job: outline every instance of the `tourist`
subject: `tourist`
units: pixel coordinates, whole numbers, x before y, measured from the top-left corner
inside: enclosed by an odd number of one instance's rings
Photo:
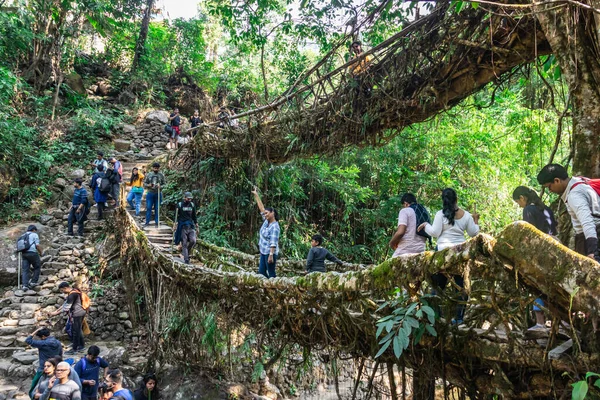
[[[127,201],[130,206],[131,210],[135,210],[135,215],[139,217],[141,203],[143,195],[144,190],[143,185],[144,178],[144,174],[140,172],[136,166],[132,170],[132,174],[130,180],[126,185],[131,186],[131,190],[127,197]]]
[[[190,135],[193,139],[197,131],[197,129],[193,129],[204,123],[202,119],[199,115],[199,110],[196,109],[194,112],[194,115],[190,117],[190,122],[192,130],[190,131]]]
[[[43,252],[40,243],[40,239],[37,233],[37,226],[33,224],[28,226],[26,234],[28,238],[29,247],[21,252],[22,260],[22,278],[23,290],[28,290],[38,285],[41,268],[41,261],[40,256]]]
[[[55,376],[49,380],[48,385],[41,396],[41,400],[51,400],[55,399],[66,400],[81,400],[81,391],[77,384],[73,380],[69,379],[69,373],[71,369],[67,362],[59,362],[55,369]]]
[[[61,282],[58,287],[61,293],[66,294],[67,297],[62,306],[57,310],[49,314],[54,316],[64,312],[68,314],[72,321],[72,349],[64,353],[66,354],[71,355],[84,350],[83,320],[87,313],[86,309],[83,306],[82,294],[80,290],[72,288],[67,282]]]
[[[135,400],[156,400],[160,399],[160,392],[158,386],[157,387],[158,382],[156,377],[153,373],[149,373],[143,377],[143,380],[139,389],[137,389],[134,393]]]
[[[103,213],[106,208],[106,204],[108,197],[108,193],[100,190],[102,181],[106,176],[103,165],[99,165],[97,168],[98,172],[95,173],[92,178],[90,183],[90,187],[94,194],[94,200],[96,203],[98,214],[98,220],[103,220]]]
[[[133,400],[133,396],[130,390],[122,387],[123,380],[123,376],[119,369],[111,370],[106,377],[106,383],[109,389],[113,391],[113,397],[121,396],[125,400]]]
[[[159,208],[162,201],[162,193],[160,193],[161,187],[167,183],[163,174],[159,172],[160,168],[160,164],[156,162],[152,164],[152,171],[146,174],[144,181],[144,186],[147,191],[146,194],[146,216],[145,227],[149,226],[150,219],[152,215],[152,211],[154,208],[154,218],[157,229],[159,225]]]
[[[38,355],[39,362],[38,367],[32,381],[30,392],[31,392],[38,382],[44,371],[45,362],[50,358],[57,356],[62,356],[63,350],[61,342],[51,335],[50,329],[43,327],[37,329],[25,339],[26,344],[34,348],[38,348]],[[40,339],[33,339],[37,336]]]
[[[82,400],[97,400],[100,374],[100,369],[103,368],[103,376],[106,376],[109,365],[105,360],[99,357],[100,351],[99,346],[92,345],[89,348],[86,356],[80,359],[76,364],[74,368],[80,378],[83,387],[82,394]]]
[[[278,221],[278,215],[276,209],[269,207],[265,208],[255,187],[252,191],[264,221],[259,232],[259,245],[260,257],[258,273],[263,275],[268,278],[276,278],[276,262],[279,251],[279,245],[280,227]]]
[[[43,365],[43,369],[41,375],[38,377],[39,381],[34,376],[34,380],[32,382],[32,388],[29,393],[30,398],[34,400],[36,399],[40,399],[42,395],[47,388],[50,380],[55,374],[55,369],[59,361],[55,357],[50,357],[45,361]]]
[[[308,273],[313,272],[326,272],[325,259],[326,259],[339,265],[343,265],[343,262],[337,258],[326,249],[321,246],[324,240],[323,236],[319,234],[314,234],[311,239],[311,248],[307,256],[306,265],[306,269]]]
[[[349,66],[348,71],[351,76],[356,77],[368,70],[373,59],[373,56],[369,54]],[[354,54],[352,60],[358,59],[363,52],[362,45],[360,41],[354,41],[351,45],[350,51]]]
[[[442,190],[442,195],[443,209],[437,212],[434,218],[433,224],[425,223],[421,224],[418,228],[419,231],[423,229],[431,236],[437,238],[437,250],[441,251],[445,249],[465,242],[465,231],[471,238],[479,233],[479,215],[475,213],[471,215],[468,211],[458,207],[456,192],[450,188]],[[442,273],[436,273],[431,278],[434,285],[441,290],[444,290],[448,282],[447,276]],[[453,324],[460,324],[463,322],[465,305],[461,303],[457,308],[456,316],[452,321]],[[455,282],[460,288],[464,288],[464,278],[460,275],[454,275],[453,278]],[[464,302],[468,301],[468,297],[463,293],[460,298]]]
[[[182,201],[177,204],[177,216],[178,230],[181,234],[182,253],[185,263],[189,265],[190,259],[190,255],[194,246],[195,246],[197,239],[196,232],[198,228],[196,207],[192,201],[192,194],[189,192],[185,192],[183,201]]]
[[[99,171],[98,167],[101,166],[103,167],[103,170],[106,170],[108,166],[107,162],[104,158],[104,153],[100,151],[98,151],[96,160],[95,160],[89,164],[90,166],[94,168],[94,173],[96,173]]]
[[[397,229],[389,243],[390,247],[394,250],[392,257],[394,258],[402,255],[409,254],[421,253],[425,251],[426,243],[426,238],[418,234],[417,229],[420,224],[416,212],[418,211],[422,216],[421,220],[428,220],[429,216],[424,207],[418,204],[414,195],[410,193],[406,193],[401,198],[402,208],[399,212],[398,216]]]
[[[122,165],[115,157],[111,157],[109,160],[110,165],[113,172],[111,175],[110,179],[112,186],[110,194],[115,202],[115,207],[119,207],[120,201],[120,183],[122,182],[122,178],[123,172]]]
[[[229,111],[225,106],[221,106],[218,113],[217,118],[219,122],[218,127],[224,129],[233,126],[231,118],[231,115]]]
[[[172,128],[172,132],[169,138],[170,149],[178,149],[178,140],[180,133],[181,118],[180,117],[178,108],[174,108],[173,112],[170,114],[169,118],[170,124]]]
[[[77,222],[78,226],[78,236],[84,236],[84,223],[87,217],[87,211],[89,210],[89,206],[86,189],[83,186],[83,182],[81,178],[76,178],[73,183],[75,188],[71,207],[68,218],[68,235],[74,236],[73,227],[74,222]]]
[[[558,234],[557,225],[553,211],[545,205],[535,191],[525,186],[519,186],[513,192],[513,199],[523,210],[523,220],[531,224],[544,233],[554,237]],[[546,320],[543,312],[540,306],[545,306],[544,301],[540,298],[536,298],[533,308],[536,320],[536,324],[528,330],[534,330],[545,329],[545,324]]]
[[[582,177],[570,177],[564,167],[558,164],[547,164],[538,174],[537,179],[540,184],[556,194],[560,195],[567,208],[567,210],[570,216],[575,234],[575,251],[590,258],[600,261],[598,250],[598,233],[600,226],[600,200],[597,192],[589,183],[587,179]]]
[[[98,392],[99,396],[99,400],[109,400],[113,397],[114,393],[107,385],[104,381],[99,385]]]

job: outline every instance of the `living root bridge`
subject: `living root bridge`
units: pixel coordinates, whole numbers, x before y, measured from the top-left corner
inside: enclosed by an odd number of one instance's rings
[[[568,383],[561,374],[566,371],[577,374],[600,369],[597,334],[587,321],[597,319],[600,275],[598,264],[571,251],[526,223],[515,223],[506,227],[497,239],[482,234],[461,245],[438,252],[431,252],[388,260],[379,265],[355,271],[307,274],[303,276],[268,279],[251,272],[224,272],[202,265],[185,265],[162,253],[150,243],[123,209],[115,216],[122,247],[121,253],[124,277],[129,292],[144,294],[143,303],[157,356],[171,359],[185,356],[191,363],[201,347],[198,340],[181,340],[182,333],[172,331],[172,320],[189,318],[207,302],[218,303],[224,319],[230,324],[249,327],[268,341],[278,337],[309,349],[326,349],[359,357],[371,357],[377,352],[376,321],[391,311],[377,312],[378,306],[397,287],[406,290],[415,300],[429,284],[431,274],[441,271],[449,276],[462,275],[465,279],[465,291],[470,294],[464,328],[452,328],[441,320],[435,321],[438,338],[424,337],[420,345],[411,345],[398,362],[390,351],[381,357],[411,368],[423,368],[424,359],[431,373],[463,387],[474,397],[493,392],[512,398],[535,392],[545,396],[566,389]],[[554,360],[548,360],[547,351],[564,337],[553,331],[546,349],[522,334],[530,326],[527,316],[534,299],[540,295],[545,299],[556,327],[561,319],[573,322],[571,336],[580,338],[574,352]],[[451,315],[457,301],[451,289],[440,294],[440,307]],[[572,312],[581,311],[587,315],[585,322],[572,319]]]
[[[206,126],[200,129],[188,149],[181,153],[181,162],[187,166],[208,156],[228,158],[249,158],[283,163],[293,157],[335,153],[351,145],[383,145],[404,128],[412,124],[424,121],[453,106],[491,82],[496,81],[519,65],[531,62],[538,56],[550,53],[550,48],[543,33],[535,24],[535,18],[525,9],[504,8],[500,5],[485,5],[456,13],[448,9],[451,2],[438,2],[434,11],[411,24],[403,30],[367,52],[375,57],[368,70],[356,77],[350,77],[347,73],[348,63],[330,72],[316,67],[303,81],[308,85],[291,88],[280,98],[265,106],[240,114],[240,124],[222,129],[215,126]],[[337,52],[331,52],[319,65],[336,65]]]

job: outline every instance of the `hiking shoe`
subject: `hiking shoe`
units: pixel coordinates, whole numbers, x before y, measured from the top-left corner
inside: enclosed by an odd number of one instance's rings
[[[23,285],[22,288],[23,291],[28,291],[29,289],[30,288],[26,285]]]
[[[70,349],[72,350],[65,351],[64,354],[67,355],[74,355],[78,352],[76,350]]]
[[[544,325],[540,324],[537,324],[527,329],[527,331],[543,331],[549,329],[544,326]]]
[[[39,285],[39,283],[37,282],[31,282],[27,285],[31,288],[32,288]]]
[[[457,326],[463,324],[463,319],[457,319],[453,318],[451,321],[451,324],[455,326]]]

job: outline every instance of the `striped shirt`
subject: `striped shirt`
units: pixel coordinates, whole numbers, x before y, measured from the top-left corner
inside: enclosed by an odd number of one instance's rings
[[[266,255],[270,254],[270,248],[275,246],[275,250],[274,254],[278,255],[279,251],[279,247],[278,245],[280,233],[280,228],[279,223],[275,221],[269,224],[268,220],[264,219],[263,215],[264,222],[260,229],[259,236],[259,250],[262,255]]]
[[[87,199],[87,193],[86,188],[82,187],[78,189],[75,189],[72,204],[73,202],[73,207],[77,207],[81,204],[87,204],[88,200]]]

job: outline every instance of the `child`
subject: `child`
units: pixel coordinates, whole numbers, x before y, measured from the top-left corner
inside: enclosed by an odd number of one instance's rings
[[[320,234],[316,234],[312,236],[311,245],[312,247],[309,252],[307,258],[307,263],[306,267],[308,272],[326,272],[325,263],[325,259],[336,263],[339,265],[343,265],[343,262],[338,259],[334,256],[326,249],[321,246],[324,239]]]
[[[518,186],[513,193],[513,199],[523,210],[523,220],[531,224],[544,233],[555,237],[557,234],[557,224],[552,210],[545,205],[535,191],[525,186]],[[543,312],[539,306],[544,306],[543,299],[537,298],[533,307],[536,319],[536,325],[528,330],[536,330],[545,329],[545,317]]]

